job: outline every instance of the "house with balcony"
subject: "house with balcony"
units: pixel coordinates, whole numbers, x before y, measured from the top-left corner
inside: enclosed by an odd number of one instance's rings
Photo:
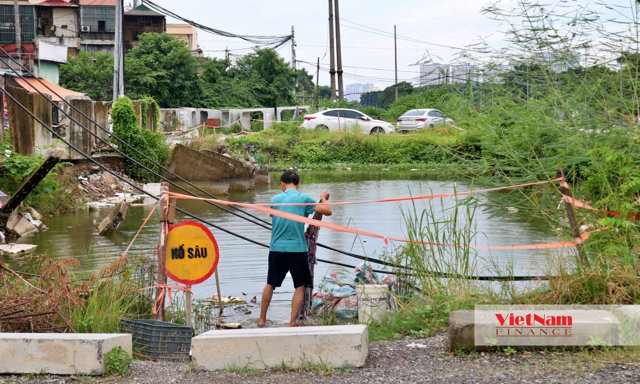
[[[38,47],[41,42],[58,46],[67,47],[67,55],[76,55],[80,45],[78,35],[78,5],[72,2],[65,0],[45,0],[35,5],[36,13],[36,38]]]
[[[36,30],[36,12],[35,7],[26,0],[19,0],[19,7],[20,21],[19,19],[21,41],[20,52],[18,52],[18,47],[16,44],[16,37],[14,3],[12,0],[0,0],[0,47],[13,57],[19,57],[26,62],[32,62],[35,56]],[[5,53],[0,51],[3,55]]]
[[[116,0],[79,0],[79,9],[80,27],[79,31],[80,49],[90,52],[104,52],[113,53],[115,42],[115,12]]]
[[[124,12],[124,46],[125,52],[135,46],[139,40],[139,35],[146,33],[164,33],[166,30],[166,22],[165,15],[159,13],[152,10],[142,3]]]

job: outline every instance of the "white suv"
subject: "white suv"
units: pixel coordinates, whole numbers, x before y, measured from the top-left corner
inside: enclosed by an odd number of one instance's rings
[[[304,121],[302,127],[308,129],[318,129],[334,131],[345,131],[359,129],[361,132],[369,134],[386,133],[392,133],[396,130],[392,124],[379,120],[375,120],[363,113],[359,111],[351,109],[330,109],[304,116]]]

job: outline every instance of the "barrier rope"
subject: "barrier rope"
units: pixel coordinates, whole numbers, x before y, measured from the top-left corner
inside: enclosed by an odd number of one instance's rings
[[[135,289],[128,292],[127,293],[137,292],[152,289],[161,288],[160,294],[157,297],[154,303],[153,312],[154,315],[158,313],[159,308],[164,304],[165,293],[168,298],[170,303],[172,302],[172,290],[182,291],[186,293],[192,294],[191,287],[189,286],[182,286],[163,284],[155,284],[151,286]]]
[[[382,239],[387,244],[391,241],[437,246],[492,250],[522,250],[545,249],[573,247],[585,241],[593,233],[604,229],[599,229],[585,233],[580,238],[573,241],[564,241],[540,244],[518,245],[474,245],[446,244],[382,235],[375,233],[324,221],[319,221],[314,219],[267,207],[266,204],[249,204],[216,199],[208,199],[169,192],[169,196],[179,199],[196,200],[206,200],[225,205],[234,205],[294,221],[342,232],[360,235]],[[359,204],[370,203],[380,203],[448,197],[495,191],[549,183],[563,180],[563,178],[557,178],[552,180],[526,183],[508,186],[442,194],[388,199],[344,202],[328,202],[322,204],[333,205]],[[273,206],[282,206],[317,205],[317,203],[305,203],[301,204],[273,204]]]
[[[622,216],[620,212],[611,211],[599,209],[589,205],[585,203],[570,196],[563,194],[562,197],[563,201],[575,207],[603,213],[612,216]],[[632,220],[636,220],[640,219],[640,214],[635,214],[633,215],[629,215],[626,217]],[[569,190],[569,185],[566,181],[562,180],[560,183],[562,187],[563,187]]]

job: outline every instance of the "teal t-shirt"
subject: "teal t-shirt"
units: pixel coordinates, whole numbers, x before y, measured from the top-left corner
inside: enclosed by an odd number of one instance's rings
[[[308,250],[304,234],[304,223],[294,221],[271,215],[272,219],[272,230],[270,246],[270,251],[285,252],[307,252]],[[315,203],[316,201],[307,194],[303,194],[294,189],[287,189],[287,190],[275,196],[271,200],[271,204],[292,203]],[[306,206],[272,206],[271,208],[280,210],[302,216],[307,217],[314,212],[315,205],[310,205]]]

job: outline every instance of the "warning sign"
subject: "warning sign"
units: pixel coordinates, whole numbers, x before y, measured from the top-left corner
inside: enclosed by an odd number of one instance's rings
[[[202,224],[191,221],[184,221],[171,226],[169,229],[166,247],[165,262],[166,274],[174,281],[188,285],[192,285],[200,283],[209,278],[214,272],[217,266],[219,258],[219,252],[217,243],[211,232]]]

